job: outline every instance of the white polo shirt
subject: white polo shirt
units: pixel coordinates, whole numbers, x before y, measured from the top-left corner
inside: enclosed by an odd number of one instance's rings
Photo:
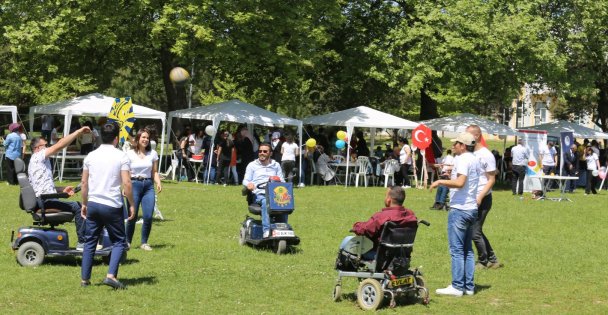
[[[479,177],[478,190],[478,194],[483,190],[488,181],[488,179],[485,173],[492,172],[496,171],[496,161],[494,155],[486,148],[484,147],[474,152],[474,154],[479,160],[480,165],[481,169],[481,173]],[[485,194],[487,195],[491,193],[491,189]]]
[[[295,161],[296,157],[296,152],[299,147],[296,143],[292,142],[291,144],[287,142],[284,142],[282,146],[283,152],[283,154],[281,158],[281,161]]]
[[[99,148],[88,154],[84,161],[83,169],[89,171],[88,188],[88,200],[97,203],[116,208],[123,206],[123,199],[121,191],[122,180],[121,171],[130,171],[130,161],[126,153],[109,144],[102,144]]]
[[[461,188],[450,188],[450,207],[461,210],[475,210],[478,208],[476,200],[478,189],[479,178],[481,170],[478,158],[473,153],[467,152],[454,157],[454,167],[451,174],[451,179],[454,180],[461,174],[466,176],[466,180],[464,186]]]

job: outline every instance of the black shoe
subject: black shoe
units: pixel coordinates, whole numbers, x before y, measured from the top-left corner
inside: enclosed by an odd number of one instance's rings
[[[428,209],[432,210],[437,210],[437,208],[439,204],[440,203],[434,203],[434,205]]]
[[[91,282],[90,284],[90,281],[86,280],[88,281],[81,281],[81,282],[80,286],[82,287],[86,287],[90,286]]]
[[[126,286],[122,283],[120,281],[109,278],[105,278],[103,281],[103,284],[110,286],[116,290],[119,290],[126,289]]]

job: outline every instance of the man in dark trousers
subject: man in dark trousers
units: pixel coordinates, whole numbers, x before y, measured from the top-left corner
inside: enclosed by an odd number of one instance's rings
[[[567,176],[578,176],[578,157],[577,146],[576,144],[572,144],[567,152],[564,152],[564,165],[563,174]],[[568,180],[565,188],[564,188],[566,192],[573,193],[576,185],[576,180]]]

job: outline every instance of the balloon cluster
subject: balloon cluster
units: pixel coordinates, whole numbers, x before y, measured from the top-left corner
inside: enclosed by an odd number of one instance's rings
[[[344,148],[345,148],[347,141],[348,141],[347,134],[345,131],[341,130],[339,131],[338,131],[336,136],[337,136],[338,139],[335,144],[336,148],[340,150]]]
[[[600,178],[600,179],[604,180],[606,177],[606,167],[601,167],[598,173],[598,175]]]

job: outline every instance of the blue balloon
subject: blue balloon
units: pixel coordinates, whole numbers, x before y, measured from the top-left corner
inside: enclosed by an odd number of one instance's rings
[[[343,149],[345,146],[346,145],[345,141],[341,140],[337,140],[335,144],[337,149]]]

